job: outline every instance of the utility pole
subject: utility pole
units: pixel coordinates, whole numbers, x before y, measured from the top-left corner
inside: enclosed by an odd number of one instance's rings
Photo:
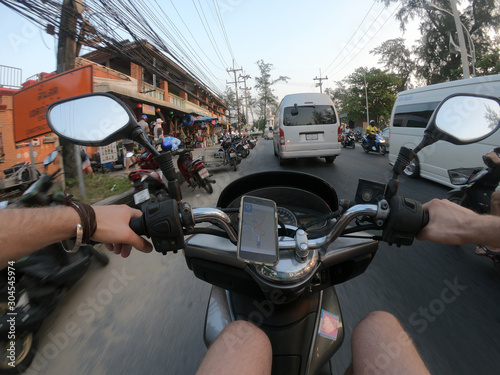
[[[247,88],[246,84],[246,80],[250,78],[252,78],[248,75],[243,75],[245,76],[240,75],[239,78],[243,79],[244,84],[244,88],[243,88],[245,95],[244,94],[245,102],[245,114],[247,123],[249,123],[248,110],[248,91],[252,88]]]
[[[320,71],[320,78],[316,77],[312,80],[317,80],[320,82],[317,84],[316,85],[320,87],[320,93],[322,93],[322,81],[324,80],[328,80],[328,77],[322,78],[321,75],[321,68]]]
[[[227,73],[232,72],[234,73],[234,82],[225,82],[228,84],[235,84],[237,107],[237,126],[239,131],[240,125],[240,108],[238,94],[238,83],[242,83],[237,81],[236,72],[238,71],[242,71],[242,68],[236,70],[234,66],[235,62],[233,58],[233,69],[227,69]]]
[[[63,0],[59,30],[57,57],[57,74],[75,68],[75,63],[77,47],[76,39],[77,31],[77,18],[81,11],[81,4],[77,4],[76,0]],[[82,171],[80,153],[77,146],[61,138],[59,141],[62,147],[62,157],[64,165],[64,171],[65,179],[74,178]],[[82,194],[86,195],[83,189]],[[83,173],[82,180],[83,182]]]
[[[366,103],[367,121],[367,128],[369,125],[369,111],[368,102],[367,85],[366,78],[367,68],[365,68],[364,71],[364,75],[365,93]]]
[[[458,36],[460,51],[461,49],[461,58],[463,69],[463,79],[470,78],[469,61],[468,63],[467,51],[465,43],[464,32],[463,34],[462,24],[460,20],[457,8],[456,0],[450,0],[450,4],[452,9],[453,14]]]

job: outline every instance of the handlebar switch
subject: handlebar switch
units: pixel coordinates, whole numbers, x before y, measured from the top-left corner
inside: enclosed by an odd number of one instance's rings
[[[426,225],[426,217],[423,209],[421,203],[413,199],[396,196],[390,199],[390,215],[385,225],[382,236],[382,240],[391,244],[410,246],[413,242],[415,235]]]
[[[184,247],[184,235],[177,203],[175,200],[171,199],[166,201],[145,203],[141,208],[143,214],[141,218],[142,222],[137,225],[131,226],[134,231],[139,234],[143,234],[151,238],[156,251],[161,252],[164,256],[169,251],[176,252]]]

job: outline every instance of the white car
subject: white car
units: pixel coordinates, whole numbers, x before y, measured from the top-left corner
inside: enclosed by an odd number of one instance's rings
[[[332,163],[341,152],[340,135],[340,122],[332,100],[327,94],[317,93],[287,94],[283,99],[276,112],[273,136],[274,140],[274,154],[279,157],[280,166],[288,159],[321,157],[325,159],[327,163]]]

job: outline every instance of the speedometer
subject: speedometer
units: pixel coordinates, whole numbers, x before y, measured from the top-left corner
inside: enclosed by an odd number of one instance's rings
[[[284,224],[285,225],[290,225],[296,227],[298,227],[298,222],[296,216],[289,210],[285,208],[281,207],[277,207],[277,209],[278,221]]]

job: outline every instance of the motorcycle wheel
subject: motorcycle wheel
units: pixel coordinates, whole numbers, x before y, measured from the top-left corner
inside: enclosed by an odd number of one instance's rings
[[[234,171],[238,170],[237,169],[237,160],[236,162],[235,158],[232,158],[230,162],[230,164],[233,168]]]
[[[369,153],[370,150],[368,146],[365,146],[363,143],[362,145],[363,149],[365,153]]]
[[[379,154],[381,155],[385,155],[386,151],[386,149],[385,145],[380,145],[379,148]]]
[[[14,340],[0,340],[0,347],[3,353],[7,353],[10,346],[11,341],[14,341],[16,357],[13,367],[8,364],[11,362],[7,357],[7,355],[2,355],[0,359],[0,374],[22,374],[28,369],[35,355],[34,344],[34,337],[33,332],[24,332],[17,334]],[[2,302],[0,305],[0,314],[5,315],[8,311],[8,306],[7,302]]]
[[[199,176],[197,172],[196,173],[195,177],[197,185],[203,188],[208,194],[212,194],[213,192],[213,188],[211,184],[207,179],[203,179]]]
[[[350,148],[355,149],[355,143],[353,140],[350,145]]]

